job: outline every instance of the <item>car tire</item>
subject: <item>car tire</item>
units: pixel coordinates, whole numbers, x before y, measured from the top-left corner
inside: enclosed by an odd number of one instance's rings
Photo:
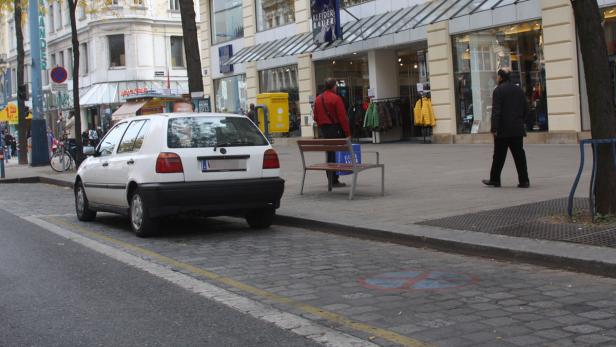
[[[252,210],[247,212],[245,217],[247,222],[252,229],[264,229],[269,227],[272,225],[275,215],[275,208],[264,208],[260,209]]]
[[[150,217],[147,202],[142,196],[138,190],[132,194],[130,201],[129,215],[131,227],[135,234],[139,237],[148,237],[154,235],[158,230],[158,223]]]
[[[82,182],[78,181],[76,185],[75,192],[75,204],[76,214],[79,221],[87,222],[92,221],[96,218],[97,212],[89,207],[89,204],[84,187]]]

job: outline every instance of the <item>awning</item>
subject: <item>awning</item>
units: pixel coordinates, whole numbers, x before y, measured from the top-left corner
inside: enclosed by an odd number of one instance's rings
[[[115,121],[121,120],[130,117],[137,115],[135,114],[149,101],[140,101],[138,102],[128,102],[123,105],[112,114],[112,120]]]
[[[317,45],[313,43],[312,33],[299,34],[286,38],[263,43],[242,49],[236,53],[233,57],[224,63],[226,65],[263,60],[287,56],[292,56],[335,48],[339,46],[414,30],[420,27],[458,17],[495,9],[499,7],[516,4],[527,0],[432,0],[406,8],[372,16],[348,22],[343,25],[343,40]]]
[[[119,94],[119,87],[118,83],[102,83],[93,85],[83,96],[80,96],[80,106],[89,106],[105,104],[115,104],[120,103]]]

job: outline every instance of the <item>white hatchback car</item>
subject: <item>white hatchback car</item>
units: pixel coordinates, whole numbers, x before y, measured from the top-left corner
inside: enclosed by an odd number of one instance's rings
[[[96,148],[85,148],[84,153],[90,156],[80,165],[74,184],[76,213],[80,221],[93,221],[98,210],[129,215],[132,229],[138,236],[143,237],[153,234],[158,228],[157,218],[197,211],[209,216],[242,214],[252,228],[265,228],[271,225],[284,190],[284,180],[280,178],[280,166],[277,154],[263,134],[248,118],[238,115],[207,113],[173,113],[129,118],[118,123],[109,131]]]

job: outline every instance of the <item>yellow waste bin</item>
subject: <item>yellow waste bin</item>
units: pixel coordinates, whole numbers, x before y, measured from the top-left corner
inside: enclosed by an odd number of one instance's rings
[[[264,105],[268,108],[269,114],[269,133],[285,133],[289,132],[289,112],[288,93],[263,93],[257,95],[257,105]],[[264,126],[264,112],[259,108],[258,115],[259,127],[261,131],[265,131]]]

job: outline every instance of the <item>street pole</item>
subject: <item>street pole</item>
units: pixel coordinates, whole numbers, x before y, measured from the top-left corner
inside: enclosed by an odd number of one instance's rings
[[[41,60],[41,34],[45,36],[44,27],[44,19],[39,18],[39,0],[30,0],[29,5],[30,52],[32,60],[31,69],[31,84],[32,116],[31,129],[32,149],[31,166],[41,166],[49,164],[48,143],[46,129],[46,122],[43,115],[42,84],[41,78],[44,63],[46,66],[46,57]]]

